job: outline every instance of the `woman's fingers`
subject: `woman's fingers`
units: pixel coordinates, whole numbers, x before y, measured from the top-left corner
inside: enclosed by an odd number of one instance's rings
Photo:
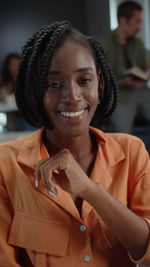
[[[40,165],[48,159],[43,159],[41,160],[36,164],[35,169],[34,175],[35,177],[35,187],[38,187],[41,177],[40,170]]]
[[[73,157],[69,150],[65,149],[58,153],[53,157],[49,158],[39,161],[36,167],[35,174],[35,185],[37,186],[41,178],[41,181],[43,185],[49,192],[54,198],[57,192],[56,191],[55,183],[61,187],[61,188],[70,193],[73,193],[78,194],[82,189],[82,188],[86,182],[87,177],[84,172],[76,161]]]
[[[41,179],[41,181],[44,187],[48,190],[50,195],[54,197],[56,197],[57,191],[55,185],[55,183],[53,177],[53,172],[57,173],[58,175],[58,171],[55,169],[59,166],[58,165],[57,161],[52,158],[47,158],[49,159],[40,160],[36,166],[35,175],[35,185],[37,188],[39,183]]]

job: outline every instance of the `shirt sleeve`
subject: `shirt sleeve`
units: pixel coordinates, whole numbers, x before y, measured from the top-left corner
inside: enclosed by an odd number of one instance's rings
[[[145,148],[143,142],[140,142],[140,146],[137,157],[134,161],[132,165],[131,178],[129,182],[129,195],[130,209],[146,221],[150,230],[150,162],[148,153]],[[129,255],[130,259],[135,263],[140,265],[141,267],[150,266],[150,237],[147,249],[144,256],[140,259],[141,260],[136,261]],[[132,177],[136,177],[134,178],[132,180]]]
[[[8,241],[9,234],[12,221],[13,213],[13,212],[10,200],[6,189],[5,186],[2,181],[2,177],[0,174],[0,266],[3,267],[9,266],[10,267],[17,267],[22,266],[17,263],[18,262],[19,254],[19,249],[9,245],[7,241]]]

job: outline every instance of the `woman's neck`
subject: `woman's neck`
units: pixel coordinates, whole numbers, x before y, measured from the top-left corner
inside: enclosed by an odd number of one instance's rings
[[[81,136],[73,137],[69,137],[67,136],[65,137],[60,134],[56,134],[54,131],[46,130],[44,136],[44,142],[48,151],[50,155],[54,155],[60,151],[61,150],[65,148],[69,149],[73,156],[77,159],[79,159],[91,153],[92,149],[93,142],[93,138],[89,132],[88,132]]]

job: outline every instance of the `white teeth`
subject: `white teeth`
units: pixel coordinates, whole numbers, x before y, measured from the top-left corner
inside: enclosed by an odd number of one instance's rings
[[[84,108],[83,110],[76,112],[61,112],[61,116],[62,115],[66,117],[76,117],[80,115],[84,112]]]

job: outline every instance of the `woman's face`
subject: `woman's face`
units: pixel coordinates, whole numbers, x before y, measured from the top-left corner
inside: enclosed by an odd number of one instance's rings
[[[68,40],[59,48],[55,51],[50,64],[46,81],[46,91],[44,95],[44,105],[46,113],[50,123],[53,127],[55,132],[59,132],[67,136],[79,136],[88,129],[91,120],[93,116],[97,106],[98,100],[98,91],[100,80],[99,76],[98,76],[94,59],[90,50],[83,45],[72,41]]]

